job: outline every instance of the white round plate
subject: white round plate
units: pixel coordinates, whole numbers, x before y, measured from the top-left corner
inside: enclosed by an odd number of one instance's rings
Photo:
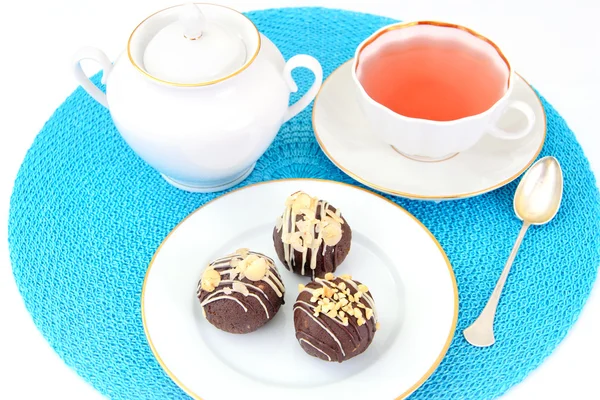
[[[385,193],[415,199],[443,200],[465,198],[489,192],[514,180],[530,166],[541,151],[546,135],[546,116],[540,100],[529,84],[520,76],[516,74],[516,84],[511,98],[525,101],[534,109],[536,121],[533,131],[521,140],[502,140],[486,135],[473,147],[447,160],[438,162],[421,162],[406,158],[374,135],[357,102],[357,90],[351,78],[352,59],[338,68],[327,78],[315,100],[312,119],[315,135],[323,151],[334,164],[349,176],[369,187]],[[506,112],[499,126],[511,131],[526,123],[519,113]]]
[[[142,291],[142,317],[148,341],[159,363],[173,380],[193,398],[209,400],[269,399],[306,400],[349,398],[358,399],[405,398],[424,382],[440,363],[449,346],[455,330],[458,312],[458,292],[451,265],[436,239],[416,218],[394,203],[369,191],[338,182],[298,179],[266,182],[239,189],[204,205],[180,223],[166,238],[156,252],[148,269]],[[287,197],[299,189],[326,200],[340,209],[353,231],[352,250],[337,272],[350,274],[368,286],[376,303],[381,327],[376,333],[372,344],[364,353],[343,363],[329,363],[307,355],[296,341],[293,323],[293,304],[298,293],[298,283],[308,283],[308,278],[291,274],[277,260],[272,241],[272,230]],[[210,261],[239,248],[249,248],[275,258],[286,288],[285,304],[274,318],[257,331],[244,335],[235,335],[218,330],[205,320],[195,293],[202,270]]]

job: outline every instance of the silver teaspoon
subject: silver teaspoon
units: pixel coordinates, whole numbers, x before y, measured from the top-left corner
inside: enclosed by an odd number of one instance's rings
[[[514,209],[517,217],[523,221],[522,227],[499,279],[485,307],[474,323],[463,331],[466,340],[474,346],[481,347],[491,346],[495,341],[493,329],[496,310],[506,280],[523,238],[530,225],[541,225],[549,222],[556,214],[560,206],[563,190],[563,177],[560,165],[556,158],[548,156],[537,161],[525,174],[518,185],[514,198]]]

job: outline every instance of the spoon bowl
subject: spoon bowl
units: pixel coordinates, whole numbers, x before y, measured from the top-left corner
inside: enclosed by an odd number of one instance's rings
[[[563,187],[563,177],[561,168],[557,159],[553,157],[544,157],[534,164],[523,177],[515,193],[514,200],[514,210],[518,218],[533,225],[539,225],[544,224],[552,220],[558,211],[562,199]]]

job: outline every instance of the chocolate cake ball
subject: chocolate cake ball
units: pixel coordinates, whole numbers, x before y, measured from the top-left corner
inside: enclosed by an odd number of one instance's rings
[[[329,272],[335,272],[336,268],[344,261],[351,248],[352,232],[347,222],[342,216],[340,211],[325,201],[318,199],[300,191],[292,195],[286,200],[284,213],[278,218],[273,233],[273,239],[276,252],[280,260],[287,269],[303,276],[322,277]]]
[[[311,282],[307,286],[300,285],[300,292],[294,305],[294,323],[297,340],[306,353],[310,355],[326,361],[342,362],[363,353],[371,343],[375,333],[379,328],[373,299],[367,287],[348,275],[342,275],[336,278],[329,272],[324,279],[318,278]]]
[[[284,286],[281,278],[272,259],[260,253],[253,252],[246,249],[239,249],[234,253],[218,259],[209,264],[204,271],[197,289],[197,296],[200,301],[205,318],[214,326],[224,331],[239,334],[253,332],[262,326],[275,316],[284,301]]]

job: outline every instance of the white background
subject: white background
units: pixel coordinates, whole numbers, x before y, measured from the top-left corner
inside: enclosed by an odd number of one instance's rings
[[[179,2],[159,0],[131,1],[115,0],[6,1],[0,14],[0,224],[0,273],[0,398],[13,399],[51,398],[72,399],[98,399],[100,395],[63,364],[35,328],[18,293],[12,276],[6,243],[8,207],[14,179],[25,154],[36,134],[54,110],[76,87],[70,68],[71,55],[81,46],[92,45],[101,48],[113,59],[123,50],[131,30],[144,18],[153,12]],[[600,92],[600,51],[598,25],[600,2],[596,0],[516,0],[490,1],[477,0],[345,1],[284,1],[232,1],[222,2],[242,11],[273,7],[316,5],[370,12],[405,20],[422,19],[446,20],[468,26],[491,38],[501,47],[515,68],[551,102],[566,119],[582,145],[596,174],[600,177],[600,130],[596,124],[599,114],[597,97]],[[599,398],[600,320],[600,285],[596,284],[594,291],[579,320],[565,341],[542,366],[506,395],[507,399]],[[515,238],[506,238],[509,247]]]

